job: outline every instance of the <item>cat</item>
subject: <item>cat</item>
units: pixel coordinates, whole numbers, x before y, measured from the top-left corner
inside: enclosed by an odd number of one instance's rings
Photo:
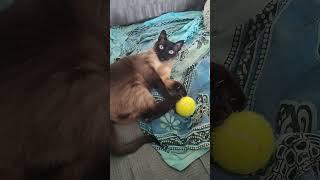
[[[235,75],[229,71],[223,66],[219,64],[212,62],[211,65],[212,76],[211,83],[213,83],[213,98],[211,98],[212,109],[212,116],[210,124],[212,128],[216,127],[221,125],[228,116],[233,112],[240,111],[244,110],[247,102],[247,98],[242,89]]]
[[[153,48],[146,52],[135,55],[125,57],[110,65],[110,118],[113,123],[121,124],[136,123],[139,117],[146,121],[150,121],[159,117],[174,107],[175,103],[187,93],[183,85],[180,82],[169,79],[173,65],[173,61],[184,44],[184,41],[173,42],[169,41],[165,30],[162,30]],[[134,152],[145,143],[149,142],[153,139],[146,135],[141,138],[138,138],[135,142],[131,142],[129,146],[118,147],[121,145],[113,145],[113,154],[121,155]],[[149,90],[156,87],[163,96],[165,100],[157,103]],[[114,142],[116,135],[110,135]]]
[[[1,64],[0,79],[0,92],[1,96],[0,107],[0,179],[7,180],[45,179],[58,180],[79,180],[92,173],[101,175],[106,180],[109,163],[108,145],[107,114],[108,103],[107,58],[104,35],[106,24],[107,13],[106,9],[107,1],[103,0],[49,0],[45,2],[41,0],[15,0],[13,6],[0,13],[0,46],[2,50],[0,54],[0,59],[9,62]],[[100,173],[95,173],[98,169]]]

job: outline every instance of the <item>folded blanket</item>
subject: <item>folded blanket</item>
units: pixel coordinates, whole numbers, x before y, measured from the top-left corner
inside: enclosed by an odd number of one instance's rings
[[[129,54],[134,54],[145,51],[151,48],[162,30],[166,30],[171,41],[185,40],[185,43],[175,62],[172,72],[172,78],[179,81],[185,85],[189,96],[193,97],[197,102],[197,107],[196,112],[191,118],[184,118],[178,115],[173,111],[169,112],[162,117],[149,123],[140,122],[140,126],[142,130],[156,137],[161,144],[152,146],[159,152],[166,163],[177,170],[183,170],[196,159],[208,152],[210,144],[209,140],[210,120],[209,122],[210,72],[210,54],[209,56],[210,38],[209,33],[205,31],[203,24],[203,17],[201,11],[188,11],[190,12],[168,13],[143,23],[126,26],[120,26],[112,27],[110,32],[111,64],[118,58],[124,57]],[[158,102],[163,99],[155,90],[153,94]]]
[[[235,29],[234,38],[227,58],[225,64],[230,70],[239,75],[241,84],[248,97],[248,109],[263,114],[271,123],[278,138],[278,147],[273,160],[266,170],[260,174],[246,179],[258,179],[271,180],[275,179],[288,180],[298,179],[305,180],[313,179],[318,180],[320,176],[320,145],[319,126],[320,86],[318,82],[320,75],[320,1],[316,0],[305,1],[303,0],[280,0],[276,1],[272,1],[253,19]],[[213,178],[219,179],[234,180],[243,179],[243,177],[227,175],[218,170],[214,172]]]

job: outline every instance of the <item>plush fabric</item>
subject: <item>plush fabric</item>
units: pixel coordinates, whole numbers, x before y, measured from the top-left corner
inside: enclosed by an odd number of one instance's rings
[[[211,48],[214,53],[212,55],[212,61],[222,64],[226,60],[228,53],[231,49],[230,45],[232,42],[234,34],[234,30],[237,26],[247,22],[251,18],[258,14],[270,0],[220,0],[214,1],[210,0],[212,1],[211,15],[214,17],[211,23],[213,28],[211,31],[214,37],[214,43]]]
[[[243,0],[239,1],[237,0],[233,0],[213,1],[211,0],[213,4],[213,9],[210,10],[215,11],[213,12],[214,18],[213,24],[214,30],[219,32],[228,30],[229,28],[233,28],[236,26],[246,22],[249,18],[251,18],[257,14],[270,0]]]
[[[209,75],[209,61],[210,63],[209,48],[210,41],[209,33],[204,30],[202,11],[188,11],[190,12],[168,13],[154,19],[142,23],[129,26],[118,26],[111,28],[111,39],[110,43],[111,53],[111,64],[117,58],[121,58],[129,53],[133,54],[145,51],[153,46],[159,35],[161,30],[165,29],[171,41],[185,40],[185,43],[175,63],[172,73],[172,78],[181,82],[186,86],[189,95],[196,100],[198,105],[195,114],[190,118],[183,118],[171,111],[162,117],[149,123],[140,120],[142,130],[155,136],[161,144],[153,146],[160,154],[165,162],[169,165],[178,170],[183,170],[195,160],[204,154],[209,150],[209,100],[210,94]],[[161,100],[161,96],[154,90],[154,95],[157,100]]]
[[[256,175],[246,177],[234,176],[216,168],[212,174],[214,179],[236,180],[245,179],[252,179],[271,180],[275,179],[288,180],[317,180],[320,176],[320,142],[319,125],[320,87],[318,81],[320,74],[320,20],[320,0],[314,0],[306,1],[302,0],[280,0],[271,1],[254,17],[232,30],[234,35],[224,62],[225,67],[239,76],[241,85],[248,98],[247,109],[261,113],[272,124],[278,145],[275,154],[268,167]]]

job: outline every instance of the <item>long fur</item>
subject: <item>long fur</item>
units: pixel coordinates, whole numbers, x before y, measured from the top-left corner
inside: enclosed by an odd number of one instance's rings
[[[184,87],[178,82],[170,79],[171,72],[175,55],[170,56],[168,52],[171,48],[176,48],[174,53],[177,54],[183,43],[181,40],[175,43],[168,41],[165,31],[162,31],[157,42],[156,41],[155,46],[148,51],[135,55],[128,56],[110,65],[110,119],[113,123],[124,124],[136,123],[139,118],[149,121],[155,119],[170,110],[180,98],[186,94]],[[113,125],[111,123],[110,132],[110,150],[115,155],[123,155],[135,152],[140,147],[144,144],[156,140],[150,136],[145,135],[137,138],[129,143],[125,144],[120,144],[116,133],[113,129]],[[164,101],[160,102],[156,102],[150,91],[153,88],[157,88],[164,97]],[[159,42],[166,46],[167,50],[163,49],[158,50]],[[176,91],[176,94],[170,93],[170,89]]]
[[[127,57],[121,60],[116,63],[111,65],[110,71],[111,75],[110,80],[110,86],[111,90],[110,99],[110,107],[111,119],[116,121],[118,123],[127,123],[132,122],[137,120],[141,114],[150,108],[153,108],[156,104],[154,97],[150,94],[150,89],[154,81],[158,81],[169,80],[170,75],[172,66],[172,61],[161,63],[154,51],[150,50],[148,52],[132,56]],[[128,114],[129,117],[122,118],[118,116],[124,114]],[[121,122],[123,118],[125,120],[129,122]],[[159,80],[155,78],[160,77]]]
[[[107,74],[105,65],[107,57],[103,33],[104,34],[106,11],[100,8],[106,7],[106,1],[100,0],[93,1],[57,0],[16,0],[14,5],[6,11],[0,13],[0,34],[1,38],[0,47],[6,52],[1,54],[0,91],[1,96],[0,107],[0,179],[13,180],[21,180],[36,177],[40,179],[69,179],[80,180],[97,168],[98,163],[105,162],[104,167],[107,168],[108,154],[108,145],[107,116],[108,103],[107,91],[108,87]]]

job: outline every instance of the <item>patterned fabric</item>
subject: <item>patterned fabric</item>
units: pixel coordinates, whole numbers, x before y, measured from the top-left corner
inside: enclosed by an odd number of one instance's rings
[[[304,133],[296,133],[292,134],[286,133],[279,141],[279,145],[275,154],[275,162],[268,167],[266,173],[260,178],[266,180],[293,180],[299,177],[303,180],[319,180],[320,178],[320,134]],[[301,178],[305,175],[309,178]]]
[[[149,123],[144,123],[144,120],[139,123],[144,132],[154,135],[161,144],[152,146],[159,152],[166,163],[176,169],[181,170],[185,169],[188,165],[208,151],[210,144],[209,139],[210,123],[209,119],[210,79],[210,57],[209,53],[210,41],[209,33],[205,31],[203,24],[203,17],[201,11],[191,11],[189,12],[171,13],[165,14],[159,17],[140,24],[135,24],[128,26],[117,26],[111,28],[111,40],[110,44],[111,52],[111,64],[117,59],[132,54],[139,53],[151,48],[157,39],[162,29],[167,30],[168,38],[172,41],[185,40],[185,43],[175,62],[172,72],[172,78],[184,84],[189,96],[193,97],[197,103],[196,113],[191,118],[184,118],[176,114],[173,110],[164,115],[164,116]],[[161,101],[162,97],[155,91],[152,92],[157,101]]]
[[[267,4],[265,8],[255,18],[251,19],[246,23],[238,26],[234,32],[233,41],[230,45],[231,49],[227,56],[224,65],[239,76],[241,85],[249,99],[247,106],[248,109],[263,114],[271,123],[278,138],[278,147],[270,164],[264,171],[248,177],[242,177],[229,175],[225,174],[221,171],[215,171],[217,177],[214,178],[222,177],[227,180],[248,179],[275,180],[319,180],[320,171],[319,166],[320,159],[319,112],[320,98],[319,94],[320,90],[319,80],[320,74],[320,0],[312,0],[308,1],[300,0],[274,0]]]

